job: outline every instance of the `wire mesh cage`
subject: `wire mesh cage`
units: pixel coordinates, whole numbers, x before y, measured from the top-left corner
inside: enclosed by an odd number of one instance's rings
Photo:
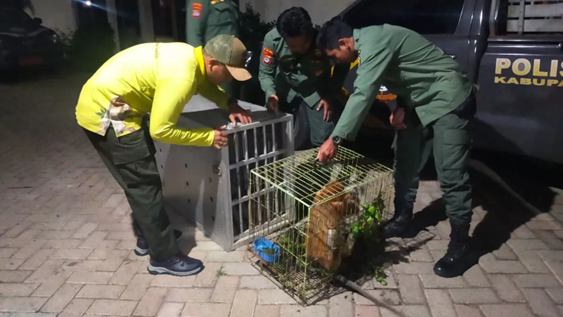
[[[300,303],[306,305],[317,300],[329,290],[335,273],[344,259],[351,255],[360,237],[377,237],[378,224],[390,218],[392,214],[393,181],[392,170],[348,149],[341,147],[335,159],[329,164],[321,164],[316,161],[318,149],[308,150],[255,169],[251,172],[250,187],[252,192],[249,214],[249,231],[253,241],[250,247],[252,264]]]

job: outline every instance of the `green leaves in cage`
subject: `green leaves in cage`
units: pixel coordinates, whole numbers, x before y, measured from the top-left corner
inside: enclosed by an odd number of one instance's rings
[[[267,255],[275,255],[277,253],[275,249],[273,248],[266,247],[262,249],[262,252]]]
[[[374,273],[374,277],[377,282],[383,286],[387,286],[388,284],[387,279],[386,281],[387,275],[383,270],[382,268],[377,268]]]
[[[370,204],[366,204],[362,206],[364,213],[357,222],[350,227],[350,231],[355,239],[363,238],[366,240],[373,240],[377,239],[377,231],[379,227],[383,220],[383,213],[385,209],[385,203],[382,197],[381,191],[377,198],[373,200]]]

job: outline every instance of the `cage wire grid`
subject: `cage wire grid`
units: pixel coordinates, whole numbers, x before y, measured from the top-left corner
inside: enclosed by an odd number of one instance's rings
[[[384,205],[380,209],[382,221],[391,217],[392,209],[393,182],[392,170],[353,151],[340,147],[337,156],[330,164],[321,164],[316,160],[318,148],[302,152],[252,170],[250,179],[251,203],[249,210],[249,234],[252,242],[249,246],[252,264],[278,286],[304,306],[336,291],[331,283],[336,270],[344,258],[350,256],[355,242],[349,229],[363,217],[365,212],[362,206],[371,203],[377,199]],[[272,244],[264,249],[255,249],[256,241],[265,241]],[[268,248],[270,254],[264,257],[265,253]]]
[[[234,129],[233,133],[228,133],[229,143],[235,145],[228,148],[229,156],[229,181],[231,188],[231,207],[233,210],[233,221],[234,247],[240,246],[240,241],[244,241],[248,234],[245,221],[245,205],[250,200],[249,196],[251,192],[249,186],[250,170],[276,161],[288,154],[288,152],[284,147],[288,141],[284,140],[287,136],[283,132],[288,128],[282,126],[283,121],[278,120],[274,120],[268,125],[263,125],[253,130],[247,129]]]

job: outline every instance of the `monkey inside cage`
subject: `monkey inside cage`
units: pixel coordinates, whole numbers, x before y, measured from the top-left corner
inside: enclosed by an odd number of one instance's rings
[[[317,300],[329,290],[334,274],[344,259],[350,256],[358,239],[377,236],[379,224],[390,218],[393,189],[392,170],[361,155],[341,146],[334,160],[327,164],[321,164],[316,160],[318,149],[311,149],[257,168],[252,171],[250,176],[251,202],[249,210],[249,233],[253,241],[250,248],[253,265],[301,304],[306,305]]]

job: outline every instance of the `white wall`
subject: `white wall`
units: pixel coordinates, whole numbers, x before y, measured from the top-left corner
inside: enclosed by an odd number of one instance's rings
[[[28,14],[33,17],[37,17],[43,19],[43,25],[49,28],[59,29],[61,31],[66,32],[76,30],[76,25],[75,17],[70,0],[32,0],[34,7],[34,13],[26,10]]]
[[[269,22],[273,20],[277,20],[278,16],[285,10],[293,6],[300,6],[307,10],[312,19],[313,23],[321,25],[341,12],[352,3],[355,1],[353,0],[240,0],[240,6],[243,11],[247,2],[250,2],[255,10],[259,12],[265,22]]]

